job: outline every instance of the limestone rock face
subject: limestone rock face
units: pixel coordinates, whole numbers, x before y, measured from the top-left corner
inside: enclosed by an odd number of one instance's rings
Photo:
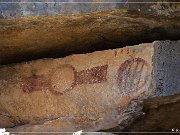
[[[60,59],[44,59],[20,64],[5,66],[0,68],[0,113],[2,118],[6,118],[7,123],[0,122],[1,127],[10,127],[9,131],[32,131],[39,132],[43,131],[47,132],[54,131],[76,131],[80,130],[89,131],[95,131],[108,129],[121,124],[122,129],[126,127],[127,122],[136,116],[140,115],[142,108],[142,102],[150,97],[174,95],[180,93],[179,89],[172,90],[175,86],[179,88],[178,79],[177,82],[168,81],[168,77],[179,72],[179,62],[174,59],[171,59],[174,64],[171,68],[168,65],[170,61],[166,60],[163,65],[159,64],[166,55],[172,58],[175,56],[179,58],[178,51],[172,52],[174,47],[179,50],[180,41],[174,42],[167,41],[165,42],[156,42],[137,46],[127,47],[120,49],[101,51],[87,54],[75,55]],[[168,75],[159,80],[158,77],[164,74]],[[163,87],[159,87],[158,83],[159,81],[163,82]],[[163,54],[163,50],[167,50],[167,54]],[[11,129],[12,124],[17,126]],[[162,70],[157,70],[163,66]]]

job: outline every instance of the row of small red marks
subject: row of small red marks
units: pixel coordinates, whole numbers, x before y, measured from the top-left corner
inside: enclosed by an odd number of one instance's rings
[[[135,50],[134,49],[126,48],[122,48],[121,50],[120,48],[120,52],[119,50],[120,54],[126,54],[131,55],[135,54]],[[114,52],[114,56],[116,57],[118,53],[118,51],[116,49]]]
[[[100,83],[106,81],[107,81],[106,75],[107,77],[107,71],[108,65],[103,65],[105,66],[101,66],[90,68],[92,69],[83,70],[79,72],[76,73],[75,83],[76,85],[85,84],[89,84]]]
[[[131,54],[135,53],[135,50],[128,48],[122,48],[121,50],[120,48],[120,53],[123,54],[130,54],[133,53]]]
[[[42,75],[34,75],[29,77],[28,77],[24,79],[23,87],[23,91],[27,93],[30,93],[34,91],[44,90],[48,90],[51,86],[51,83]]]

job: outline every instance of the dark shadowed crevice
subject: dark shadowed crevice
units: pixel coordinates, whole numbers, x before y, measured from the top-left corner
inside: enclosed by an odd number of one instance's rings
[[[79,54],[90,53],[96,51],[101,51],[109,49],[113,49],[120,48],[127,46],[131,46],[136,45],[143,43],[150,43],[154,41],[161,40],[176,40],[180,39],[180,36],[177,34],[170,34],[165,31],[161,32],[159,31],[157,32],[153,30],[150,30],[150,32],[147,31],[143,33],[142,31],[139,35],[128,37],[132,40],[124,39],[120,39],[120,41],[115,40],[106,38],[107,37],[100,36],[101,39],[93,42],[92,44],[84,44],[83,47],[79,47],[70,48],[71,44],[69,45],[65,45],[70,47],[60,48],[57,47],[43,50],[39,50],[39,52],[38,53],[34,52],[24,52],[16,54],[13,56],[4,58],[1,63],[3,65],[15,63],[31,61],[33,60],[45,58],[61,58],[70,55],[75,54]]]

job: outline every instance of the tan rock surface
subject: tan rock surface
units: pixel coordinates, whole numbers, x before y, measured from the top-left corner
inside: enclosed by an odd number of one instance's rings
[[[121,9],[119,10],[111,10],[97,13],[74,15],[65,16],[37,17],[24,17],[17,19],[0,19],[0,64],[12,63],[26,61],[34,59],[51,57],[62,57],[66,56],[70,54],[90,52],[115,48],[118,48],[137,44],[142,43],[152,42],[156,40],[178,40],[180,37],[180,19],[180,15],[178,11],[175,16],[158,16],[155,14],[144,14],[140,12],[134,12]]]
[[[15,125],[20,125],[27,124],[24,126],[17,128],[18,131],[75,131],[82,129],[89,131],[95,131],[108,128],[113,127],[129,116],[124,112],[128,107],[131,101],[138,99],[142,99],[153,94],[153,90],[151,85],[152,81],[152,58],[154,51],[153,44],[145,44],[140,46],[128,47],[122,49],[110,50],[82,55],[74,55],[61,59],[45,59],[14,65],[7,67],[2,67],[0,70],[0,105],[1,111],[11,118]],[[137,105],[132,103],[134,108]]]
[[[179,59],[180,41],[160,41],[151,43],[119,49],[102,51],[86,54],[68,56],[68,57],[57,59],[44,59],[0,67],[0,118],[4,119],[0,124],[3,127],[9,127],[8,131],[19,132],[72,132],[80,130],[87,131],[96,131],[110,129],[119,125],[119,131],[131,125],[132,122],[142,114],[144,114],[143,109],[144,100],[149,99],[150,102],[145,102],[146,106],[152,109],[157,106],[165,106],[168,104],[174,104],[174,113],[179,112],[177,108],[179,101],[179,95],[175,95],[180,94],[178,74],[180,73],[180,64]],[[155,99],[151,100],[151,97],[156,97],[169,96],[174,94],[175,98]],[[169,110],[159,117],[156,116],[155,121],[161,120],[168,115]],[[152,114],[159,112],[155,110],[145,117],[152,120]],[[132,130],[137,131],[137,127],[132,126]],[[143,122],[139,122],[138,125],[142,125]],[[178,125],[174,123],[170,125]]]

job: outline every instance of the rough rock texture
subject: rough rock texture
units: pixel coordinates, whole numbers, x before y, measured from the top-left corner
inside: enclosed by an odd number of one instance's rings
[[[96,52],[91,54],[70,56],[63,59],[52,59],[40,60],[13,66],[1,68],[0,72],[1,84],[1,96],[0,94],[1,112],[2,112],[9,116],[10,120],[17,125],[30,124],[25,126],[25,130],[46,131],[76,131],[82,129],[89,131],[96,131],[105,128],[113,127],[118,124],[123,111],[131,100],[135,99],[150,87],[151,81],[153,45],[145,45],[140,47],[132,47],[101,52]],[[24,130],[24,126],[18,128],[18,131]],[[34,127],[32,123],[36,124]],[[138,76],[135,78],[132,76]],[[128,83],[129,81],[134,83]],[[39,126],[35,126],[38,124],[39,122]]]
[[[176,40],[180,39],[180,12],[173,16],[173,15],[168,17],[158,16],[154,14],[144,14],[140,12],[133,12],[125,10],[111,10],[98,13],[85,14],[81,15],[58,16],[54,17],[26,17],[18,19],[0,19],[0,64],[5,64],[26,61],[40,58],[55,57],[61,57],[66,56],[70,54],[91,52],[99,50],[104,50],[109,49],[118,48],[129,45],[133,45],[145,42],[152,42],[156,40]]]
[[[180,4],[178,3],[162,3],[165,2],[178,2],[178,0],[163,0],[159,1],[155,0],[107,0],[109,1],[101,0],[30,0],[32,1],[26,0],[0,0],[0,17],[3,18],[16,17],[25,16],[29,16],[50,15],[55,15],[68,14],[87,13],[101,11],[109,9],[120,8],[125,8],[129,10],[134,10],[146,13],[154,13],[159,15],[163,15],[167,16],[174,15],[179,11],[180,11]],[[114,2],[112,3],[104,3],[106,2]],[[86,2],[93,2],[91,3],[84,3]],[[33,2],[31,3],[26,3],[28,2]],[[118,2],[122,2],[123,3],[118,3]],[[80,3],[76,3],[78,2],[82,2]],[[17,3],[20,2],[22,3]],[[47,3],[50,2],[52,3]],[[64,2],[66,3],[61,3]],[[152,3],[147,3],[150,2]]]
[[[156,43],[155,49],[155,53],[154,57],[155,61],[154,65],[155,65],[154,69],[155,73],[156,79],[155,79],[157,87],[157,95],[159,96],[172,95],[175,93],[179,94],[178,93],[178,92],[180,89],[180,42],[170,42],[166,41],[164,42],[160,42]]]
[[[145,113],[146,114],[142,117],[140,117],[136,120],[130,125],[126,129],[126,131],[134,131],[132,132],[138,131],[155,132],[155,131],[164,132],[171,132],[173,128],[174,129],[176,133],[178,129],[179,131],[180,123],[180,100],[180,94],[177,95],[164,97],[153,98],[144,102],[144,106],[143,110]],[[179,88],[178,86],[177,88]]]
[[[81,55],[75,55],[60,59],[44,59],[25,63],[3,66],[0,67],[0,127],[6,127],[10,131],[17,132],[21,131],[50,132],[76,131],[80,130],[89,131],[169,131],[173,128],[179,129],[180,121],[179,110],[180,106],[180,80],[179,76],[180,70],[180,41],[163,41],[120,49],[97,52]],[[86,0],[47,0],[54,3],[48,3],[42,0],[31,0],[35,3],[24,3],[29,0],[0,0],[0,65],[25,61],[41,58],[54,57],[61,57],[75,53],[83,53],[116,48],[157,40],[176,40],[180,39],[180,4],[174,3],[127,3],[130,2],[141,2],[140,0],[120,0],[124,3],[117,3],[117,0],[108,0],[115,3],[57,3],[60,2],[83,2]],[[156,0],[142,0],[143,2],[152,2]],[[23,3],[1,3],[3,2],[25,2]],[[91,12],[104,11],[97,13]],[[108,11],[102,10],[112,9]],[[94,2],[98,0],[92,0]]]
[[[25,3],[30,1],[28,0],[0,0],[0,2],[22,2],[20,3],[0,3],[0,5],[1,17],[6,18],[12,17],[29,16],[49,15],[71,14],[84,13],[95,12],[110,9],[112,9],[125,6],[125,2],[123,3],[120,4],[116,3],[117,1],[121,1],[121,0],[113,0],[109,0],[109,2],[115,2],[115,3],[72,3],[73,2],[101,2],[102,0],[58,0],[31,0],[32,3]],[[51,3],[46,3],[48,2],[53,2]],[[126,0],[122,0],[122,1],[123,2],[124,1]],[[61,3],[64,2],[66,3]]]
[[[109,129],[119,125],[121,131],[132,123],[142,114],[143,103],[144,99],[148,99],[152,97],[167,96],[178,94],[180,93],[178,88],[180,79],[178,77],[180,62],[175,60],[180,58],[179,52],[180,46],[180,41],[173,42],[167,41],[165,42],[157,42],[119,49],[96,52],[82,55],[74,55],[61,59],[45,59],[19,64],[8,66],[0,67],[0,108],[1,118],[6,119],[6,123],[0,123],[1,127],[16,127],[8,129],[11,131],[34,131],[38,132],[43,131],[76,131],[80,130],[89,131],[95,131]],[[174,81],[168,81],[167,77],[172,75],[178,78]],[[161,57],[164,58],[164,57],[168,53],[169,60],[162,61]],[[175,64],[171,68],[169,65],[170,61]],[[159,81],[163,83],[163,87],[159,87]],[[163,73],[168,75],[168,76],[161,78]],[[178,51],[173,51],[175,47]],[[177,59],[172,59],[175,55]],[[160,67],[164,71],[159,71]],[[175,102],[180,100],[172,100]],[[166,49],[166,54],[164,52]]]
[[[180,11],[180,4],[178,0],[128,0],[128,1],[126,5],[127,9],[132,10],[134,10],[145,13],[154,13],[158,15],[169,16],[176,16]],[[140,2],[138,3],[128,3],[129,2]]]

